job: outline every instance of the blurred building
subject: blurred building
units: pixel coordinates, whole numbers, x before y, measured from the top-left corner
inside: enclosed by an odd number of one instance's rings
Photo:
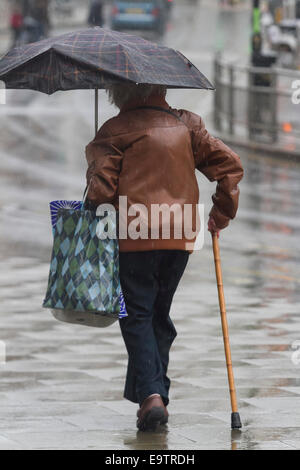
[[[300,18],[300,0],[268,0],[268,4],[269,10],[273,16],[276,23],[280,22],[282,19],[287,18],[291,19]]]
[[[269,0],[268,4],[269,6],[269,10],[271,13],[276,23],[281,21],[283,17],[283,0]]]

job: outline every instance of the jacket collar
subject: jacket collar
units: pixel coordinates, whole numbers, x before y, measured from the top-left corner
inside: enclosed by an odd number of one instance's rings
[[[157,106],[162,107],[169,110],[170,106],[169,105],[163,97],[156,95],[151,95],[146,101],[138,100],[133,100],[127,103],[121,108],[120,113],[121,113],[141,107],[146,106]]]

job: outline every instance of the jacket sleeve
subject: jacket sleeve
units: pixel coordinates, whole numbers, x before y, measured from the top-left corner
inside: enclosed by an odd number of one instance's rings
[[[88,198],[93,204],[98,205],[105,203],[113,203],[117,196],[119,181],[119,177],[122,166],[123,152],[119,149],[120,145],[118,137],[111,135],[105,124],[99,131],[95,138],[86,148],[86,158],[89,166],[87,173],[87,184],[89,185]]]
[[[192,141],[196,167],[200,171],[212,182],[217,181],[216,191],[212,198],[214,204],[210,214],[214,219],[218,228],[222,229],[228,226],[230,219],[234,219],[238,208],[239,196],[239,189],[238,184],[241,180],[243,176],[243,168],[239,157],[228,147],[221,141],[210,135],[206,129],[203,121],[200,117],[200,123],[192,132]]]

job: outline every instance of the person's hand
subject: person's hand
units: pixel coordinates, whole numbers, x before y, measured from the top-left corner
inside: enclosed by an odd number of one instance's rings
[[[216,235],[215,234],[218,236],[219,239],[220,234],[220,230],[217,226],[213,217],[211,216],[209,217],[208,226],[208,230],[212,235]]]

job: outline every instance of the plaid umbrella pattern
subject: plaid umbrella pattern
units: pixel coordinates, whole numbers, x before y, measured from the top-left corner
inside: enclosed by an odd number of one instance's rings
[[[179,52],[167,47],[155,44],[137,36],[97,27],[80,31],[65,34],[13,49],[6,54],[0,61],[0,78],[6,85],[7,89],[27,89],[36,90],[50,95],[59,90],[92,89],[101,89],[112,83],[128,81],[140,84],[151,84],[162,85],[173,88],[215,89],[208,80],[192,63]]]

